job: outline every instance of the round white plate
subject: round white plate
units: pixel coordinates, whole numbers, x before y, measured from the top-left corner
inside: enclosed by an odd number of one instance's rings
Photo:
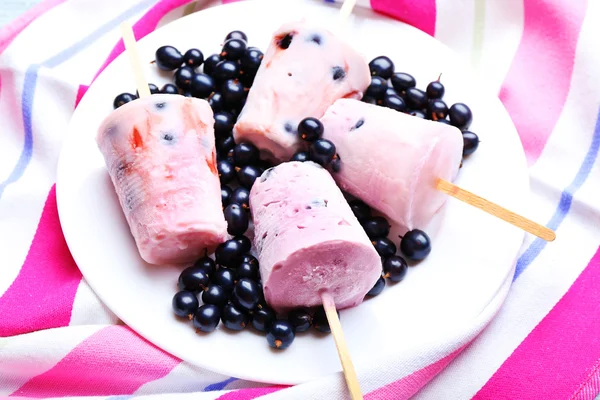
[[[69,248],[87,281],[102,300],[117,316],[149,341],[188,362],[231,376],[263,382],[293,384],[341,370],[332,337],[311,333],[298,335],[293,345],[285,351],[270,350],[264,337],[249,329],[235,334],[222,327],[209,335],[197,335],[191,325],[177,320],[170,309],[180,269],[147,265],[139,257],[94,138],[99,124],[111,111],[114,97],[124,91],[135,92],[135,86],[127,58],[121,54],[98,78],[86,94],[72,118],[59,163],[57,190],[60,219]],[[433,241],[433,251],[426,261],[410,269],[405,280],[355,308],[341,312],[341,319],[354,362],[358,367],[390,352],[397,352],[400,358],[409,349],[428,343],[444,345],[449,329],[470,325],[512,274],[516,256],[523,239],[522,231],[451,198],[428,229]],[[368,10],[358,9],[347,33],[348,39],[368,60],[384,53],[396,61],[396,70],[414,74],[421,89],[442,72],[448,104],[461,100],[470,105],[475,113],[472,129],[482,137],[479,150],[465,162],[457,183],[511,209],[523,211],[522,204],[529,194],[525,158],[517,133],[506,111],[496,97],[482,92],[469,71],[448,48],[427,35],[409,26],[377,15]],[[248,34],[250,45],[265,49],[272,32],[282,23],[303,15],[331,26],[338,10],[320,2],[302,1],[257,0],[208,9],[173,22],[142,39],[139,45],[148,80],[161,86],[170,79],[150,63],[158,46],[169,44],[183,50],[197,46],[207,56],[219,50],[222,40],[229,31],[239,28]]]

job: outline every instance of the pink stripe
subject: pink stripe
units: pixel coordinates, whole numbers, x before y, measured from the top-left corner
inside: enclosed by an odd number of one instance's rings
[[[600,358],[596,363],[592,369],[585,382],[581,384],[577,391],[573,395],[571,398],[573,400],[591,400],[595,398],[598,393],[600,393]]]
[[[463,350],[465,345],[447,356],[434,363],[396,381],[379,388],[369,393],[365,397],[366,400],[385,400],[394,399],[396,400],[407,399],[411,397],[442,370]]]
[[[76,96],[75,104],[75,108],[77,108],[78,105],[85,94],[89,88],[89,86],[85,85],[79,85],[78,90]]]
[[[276,392],[283,389],[287,388],[287,386],[270,386],[272,387],[242,389],[226,393],[214,400],[252,400],[268,394]]]
[[[436,0],[370,0],[371,6],[374,10],[405,22],[433,36],[435,35],[436,13]]]
[[[571,397],[585,380],[600,356],[600,291],[597,284],[600,279],[600,248],[587,266],[568,291],[549,313],[528,336],[477,394],[475,399],[566,399]]]
[[[69,396],[95,396],[132,394],[143,384],[163,377],[182,361],[155,347],[125,326],[116,325],[105,328],[97,332],[78,345],[52,368],[46,372],[31,379],[10,396],[50,397]]]
[[[499,95],[515,124],[520,135],[529,162],[533,163],[538,159],[560,116],[568,94],[574,65],[576,47],[587,6],[587,1],[551,0],[524,0],[524,30],[519,47]]]
[[[0,30],[0,53],[2,53],[15,38],[34,20],[46,12],[58,5],[66,1],[67,0],[46,0],[32,8]]]
[[[82,276],[69,251],[62,232],[57,211],[55,186],[53,186],[48,195],[37,230],[25,261],[16,279],[0,299],[0,336],[10,336],[54,327],[67,326],[70,320],[74,298]]]

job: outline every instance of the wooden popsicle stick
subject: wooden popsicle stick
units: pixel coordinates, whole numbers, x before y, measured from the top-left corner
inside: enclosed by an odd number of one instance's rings
[[[556,237],[555,232],[550,229],[530,220],[494,203],[459,187],[441,178],[437,180],[436,189],[468,204],[484,211],[530,233],[547,241],[554,241]]]
[[[341,7],[339,17],[341,21],[342,21],[348,18],[351,14],[357,2],[357,0],[345,0]]]
[[[150,90],[144,75],[139,55],[136,41],[132,27],[128,23],[124,22],[120,25],[123,40],[126,51],[128,54],[133,74],[135,79],[138,92],[140,98],[146,97],[151,95]]]
[[[363,397],[358,380],[345,339],[340,321],[336,309],[335,303],[331,295],[324,293],[321,296],[324,308],[331,331],[333,335],[336,346],[346,381],[352,400],[362,400]]]

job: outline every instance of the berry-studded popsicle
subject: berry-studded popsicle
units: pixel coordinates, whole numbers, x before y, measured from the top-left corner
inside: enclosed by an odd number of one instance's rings
[[[320,118],[331,104],[339,98],[353,98],[360,99],[371,81],[368,66],[364,58],[341,39],[321,27],[304,22],[293,22],[281,26],[275,33],[258,71],[243,110],[234,129],[234,135],[237,142],[250,141],[260,148],[264,157],[273,158],[280,161],[288,160],[298,149],[300,143],[297,132],[298,122],[307,117]]]
[[[324,137],[334,143],[341,160],[341,170],[333,175],[340,187],[386,215],[407,230],[425,228],[435,213],[442,207],[448,196],[435,188],[437,179],[442,178],[448,181],[455,180],[461,162],[463,145],[462,135],[458,129],[452,126],[411,116],[394,110],[348,99],[340,99],[329,108],[322,119],[324,127]]]
[[[215,141],[213,130],[213,118],[211,109],[206,101],[177,95],[154,95],[125,104],[111,113],[100,126],[96,140],[103,155],[122,208],[141,256],[146,262],[154,264],[178,264],[194,261],[207,250],[211,251],[220,243],[227,239],[227,227],[222,211],[219,180],[216,168]]]
[[[380,277],[382,268],[380,258],[328,171],[317,164],[310,162],[289,162],[265,171],[251,189],[250,198],[251,211],[255,226],[254,243],[260,263],[260,269],[266,302],[276,310],[285,310],[297,307],[310,307],[322,304],[321,296],[325,291],[332,296],[338,309],[355,306],[361,303],[365,295]]]

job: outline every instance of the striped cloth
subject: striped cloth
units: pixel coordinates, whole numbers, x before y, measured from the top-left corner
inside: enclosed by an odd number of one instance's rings
[[[528,236],[518,260],[512,286],[504,305],[492,304],[480,325],[453,337],[453,344],[416,352],[408,362],[398,363],[391,354],[384,364],[357,367],[366,399],[514,399],[593,399],[600,391],[600,168],[597,159],[600,142],[600,0],[371,0],[358,3],[406,22],[441,40],[471,64],[492,91],[497,92],[517,127],[528,158],[533,195],[531,217],[556,230],[559,238],[551,244]],[[119,399],[133,395],[154,397],[169,393],[175,397],[201,399],[345,399],[347,394],[341,373],[292,387],[272,386],[244,381],[191,366],[151,345],[124,325],[93,294],[70,255],[59,225],[55,191],[55,171],[63,133],[79,99],[103,68],[123,50],[118,28],[119,22],[134,19],[137,38],[185,14],[217,5],[220,1],[160,0],[46,0],[0,31],[0,337],[0,396],[43,397],[95,396]]]

